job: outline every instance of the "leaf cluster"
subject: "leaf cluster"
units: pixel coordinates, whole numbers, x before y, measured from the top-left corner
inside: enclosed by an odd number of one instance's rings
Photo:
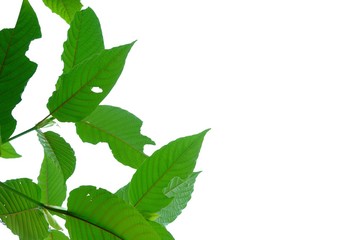
[[[128,55],[135,42],[111,48],[105,50],[101,27],[95,12],[90,8],[83,9],[80,0],[43,0],[45,5],[69,24],[69,28],[61,57],[64,65],[62,73],[55,84],[55,88],[47,103],[48,115],[31,128],[14,136],[17,123],[11,112],[21,100],[21,96],[28,82],[35,72],[38,65],[25,56],[31,41],[41,37],[41,29],[35,12],[27,0],[23,0],[18,19],[14,28],[0,30],[0,158],[20,158],[10,141],[35,130],[44,152],[42,165],[36,182],[30,179],[22,178],[0,182],[0,219],[8,228],[22,240],[76,239],[117,240],[169,240],[174,238],[166,229],[167,224],[173,222],[186,206],[191,197],[198,172],[193,172],[207,130],[194,135],[177,139],[160,148],[150,156],[144,154],[144,145],[155,144],[152,139],[141,134],[142,121],[130,112],[119,107],[100,104],[117,82],[123,70]],[[45,131],[44,128],[62,122],[70,122],[76,125],[76,132],[82,141],[96,145],[101,142],[107,143],[115,159],[120,163],[136,170],[133,176],[127,184],[114,193],[92,186],[79,186],[68,194],[67,181],[75,171],[76,165],[75,152],[70,144],[56,131]],[[64,227],[56,222],[59,217],[65,220]],[[67,198],[67,207],[62,206]]]

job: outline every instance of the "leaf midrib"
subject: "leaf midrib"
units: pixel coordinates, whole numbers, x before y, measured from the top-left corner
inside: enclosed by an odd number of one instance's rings
[[[170,167],[159,177],[141,197],[134,205],[134,207],[138,206],[141,202],[151,190],[155,188],[156,186],[174,166],[181,157],[194,145],[196,141],[193,141],[186,149],[186,150],[181,153],[179,157],[174,160]],[[165,193],[164,196],[166,196]]]

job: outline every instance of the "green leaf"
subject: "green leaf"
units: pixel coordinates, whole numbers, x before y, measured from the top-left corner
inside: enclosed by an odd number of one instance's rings
[[[204,137],[208,130],[206,130],[198,134],[178,139],[172,142],[153,153],[153,155],[142,164],[132,177],[129,188],[129,195],[130,203],[136,207],[140,212],[148,214],[157,212],[168,205],[173,200],[164,194],[164,188],[168,187],[169,184],[173,178],[178,177],[182,179],[185,179],[193,172],[196,162]]]
[[[2,142],[5,142],[13,133],[16,127],[16,121],[12,115],[12,111],[21,100],[21,96],[27,83],[36,71],[37,65],[29,60],[25,55],[29,47],[31,41],[41,37],[40,27],[35,13],[27,0],[24,0],[22,4],[19,16],[16,25],[14,29],[3,29],[0,33],[0,114],[0,134],[2,138]]]
[[[161,238],[161,240],[175,240],[173,236],[172,236],[170,232],[168,232],[166,228],[163,226],[155,222],[153,222],[149,221],[150,224],[153,228],[158,234]]]
[[[76,12],[81,10],[82,6],[80,0],[43,0],[44,4],[54,13],[55,13],[65,20],[68,23],[70,23],[74,17],[74,16]]]
[[[41,167],[40,174],[38,178],[39,185],[41,189],[42,195],[41,200],[43,203],[57,206],[61,206],[66,197],[66,180],[71,176],[75,169],[76,160],[74,152],[70,145],[58,134],[50,131],[44,133],[38,130],[38,138],[44,149],[44,159]]]
[[[170,182],[169,186],[164,189],[164,194],[168,197],[174,199],[169,205],[159,211],[159,217],[155,221],[164,225],[168,224],[174,221],[181,213],[183,209],[184,209],[191,198],[191,195],[194,189],[194,185],[197,177],[201,172],[192,173],[185,181],[180,178],[176,177]]]
[[[97,189],[91,186],[83,186],[72,191],[68,201],[68,209],[72,216],[67,216],[66,226],[69,232],[71,239],[83,239],[106,240],[159,240],[161,239],[150,225],[135,208],[125,202],[118,197],[103,189]]]
[[[0,146],[0,157],[3,158],[18,158],[22,156],[20,155],[19,155],[13,147],[8,141]]]
[[[2,221],[14,234],[19,236],[20,240],[42,240],[49,235],[48,224],[43,213],[40,209],[41,205],[40,200],[40,190],[38,186],[29,179],[18,179],[6,181],[5,183],[0,182],[0,218]]]
[[[42,209],[43,212],[46,219],[50,226],[57,230],[62,230],[61,226],[59,225],[51,213],[46,209]]]
[[[121,188],[115,193],[114,194],[123,200],[127,203],[129,203],[129,198],[128,194],[129,184],[126,185]]]
[[[76,14],[74,19],[71,23],[68,33],[67,41],[64,44],[64,50],[62,55],[62,59],[64,63],[63,73],[69,72],[72,68],[91,56],[104,50],[104,45],[102,33],[100,24],[98,19],[96,15],[92,9],[88,8],[81,11]]]
[[[84,142],[88,142],[94,144],[101,142],[107,142],[114,156],[117,160],[125,165],[135,168],[138,168],[148,156],[143,153],[144,144],[154,144],[154,142],[148,137],[141,135],[140,131],[142,125],[142,121],[132,114],[127,111],[117,107],[109,106],[98,106],[90,115],[76,124],[77,133]]]
[[[69,240],[69,238],[63,233],[59,231],[55,230],[51,230],[49,236],[43,240]]]
[[[124,67],[126,58],[130,50],[134,43],[129,44],[113,48],[109,50],[104,50],[99,54],[87,59],[73,68],[70,72],[63,74],[58,81],[61,81],[60,87],[54,91],[48,102],[47,106],[51,114],[60,121],[65,122],[78,122],[90,114],[108,94],[118,79]]]

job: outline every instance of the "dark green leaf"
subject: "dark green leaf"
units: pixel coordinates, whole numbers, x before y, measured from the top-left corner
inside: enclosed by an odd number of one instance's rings
[[[80,0],[43,0],[44,4],[53,12],[60,16],[62,18],[68,23],[70,23],[74,17],[74,16],[76,12],[81,10],[82,6]]]
[[[21,240],[42,240],[48,236],[48,224],[43,213],[40,209],[41,205],[39,202],[41,193],[39,187],[29,179],[18,179],[14,180],[10,180],[0,184],[0,217],[2,221],[14,234],[18,235]]]
[[[41,189],[42,195],[41,200],[42,202],[50,205],[61,206],[66,197],[66,181],[73,173],[75,168],[76,160],[74,152],[70,145],[60,136],[56,133],[50,131],[43,133],[38,130],[38,134],[39,140],[42,145],[44,149],[44,159],[41,167],[40,174],[38,178],[39,185]]]
[[[13,147],[8,141],[0,146],[0,157],[3,158],[18,158],[22,156],[18,154]]]
[[[94,144],[101,142],[107,142],[114,156],[117,160],[125,165],[135,168],[138,168],[148,156],[143,153],[144,144],[154,144],[154,142],[148,137],[141,135],[140,131],[142,125],[142,121],[132,114],[125,110],[111,106],[98,106],[90,115],[76,124],[77,133],[84,142],[88,142]]]
[[[168,197],[173,199],[173,201],[159,212],[159,217],[154,221],[165,225],[173,222],[186,206],[190,199],[191,199],[191,195],[194,189],[194,186],[196,179],[200,172],[196,172],[198,173],[193,173],[185,180],[180,179],[182,178],[176,177],[170,182],[169,186],[164,189],[164,194]]]
[[[13,133],[16,127],[16,121],[12,115],[12,111],[21,100],[21,96],[28,81],[36,71],[37,65],[29,60],[25,55],[29,47],[31,41],[41,37],[40,27],[35,13],[27,0],[24,0],[20,12],[16,25],[14,29],[3,29],[0,33],[0,114],[0,134],[2,138],[2,142],[5,142]]]
[[[178,177],[182,179],[185,179],[193,172],[196,162],[204,137],[207,132],[207,130],[198,134],[178,139],[172,142],[153,153],[153,155],[143,163],[135,173],[130,183],[129,190],[129,195],[130,203],[134,205],[139,211],[148,215],[150,213],[156,213],[169,204],[173,200],[164,194],[164,190],[169,184],[173,178]]]
[[[72,191],[68,201],[68,209],[72,216],[67,216],[66,226],[72,239],[114,240],[159,240],[161,239],[150,225],[135,208],[126,203],[118,197],[103,189],[96,189],[95,187],[87,186],[83,186]]]
[[[70,72],[64,74],[60,77],[61,85],[51,96],[47,105],[51,115],[63,122],[78,122],[90,114],[108,94],[118,79],[124,67],[126,58],[133,44],[134,43],[129,44],[113,48],[109,50],[104,50],[99,54],[87,59],[73,68]]]
[[[49,236],[43,240],[69,240],[69,239],[66,235],[59,231],[55,230],[51,230]]]
[[[64,50],[62,55],[62,59],[64,63],[64,73],[69,72],[72,68],[93,55],[98,53],[104,49],[104,45],[102,33],[100,24],[98,19],[96,15],[91,8],[87,9],[77,13],[69,28],[67,40],[64,44]]]
[[[163,226],[155,222],[153,222],[149,221],[150,224],[158,234],[161,238],[161,240],[175,240],[173,236],[172,236],[170,232],[168,232],[166,228]]]

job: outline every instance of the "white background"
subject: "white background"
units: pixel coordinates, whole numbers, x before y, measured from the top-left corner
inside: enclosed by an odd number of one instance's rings
[[[169,228],[177,240],[202,239],[237,239],[241,240],[286,239],[346,239],[360,239],[360,93],[360,18],[358,1],[312,0],[294,1],[168,0],[104,0],[83,2],[92,7],[100,19],[107,48],[138,40],[131,52],[120,80],[104,103],[120,106],[137,115],[144,123],[142,132],[157,142],[157,147],[147,147],[145,152],[150,153],[171,140],[212,128],[205,139],[196,170],[203,171],[197,181],[193,197],[185,211]],[[43,38],[33,43],[28,54],[40,66],[23,95],[23,101],[13,112],[18,121],[18,133],[32,126],[48,114],[45,106],[62,68],[60,57],[68,26],[37,0],[32,0],[42,28]],[[56,128],[74,147],[78,160],[76,173],[69,181],[70,190],[81,184],[94,185],[115,191],[130,179],[133,170],[116,163],[105,144],[95,146],[83,143],[75,136],[73,126],[63,123],[60,128]],[[0,160],[0,177],[2,181],[12,178],[27,177],[36,180],[42,159],[42,150],[34,133],[12,142],[24,158],[12,160]],[[21,1],[0,1],[0,27],[14,27]],[[0,239],[15,239],[5,227],[0,227]]]

